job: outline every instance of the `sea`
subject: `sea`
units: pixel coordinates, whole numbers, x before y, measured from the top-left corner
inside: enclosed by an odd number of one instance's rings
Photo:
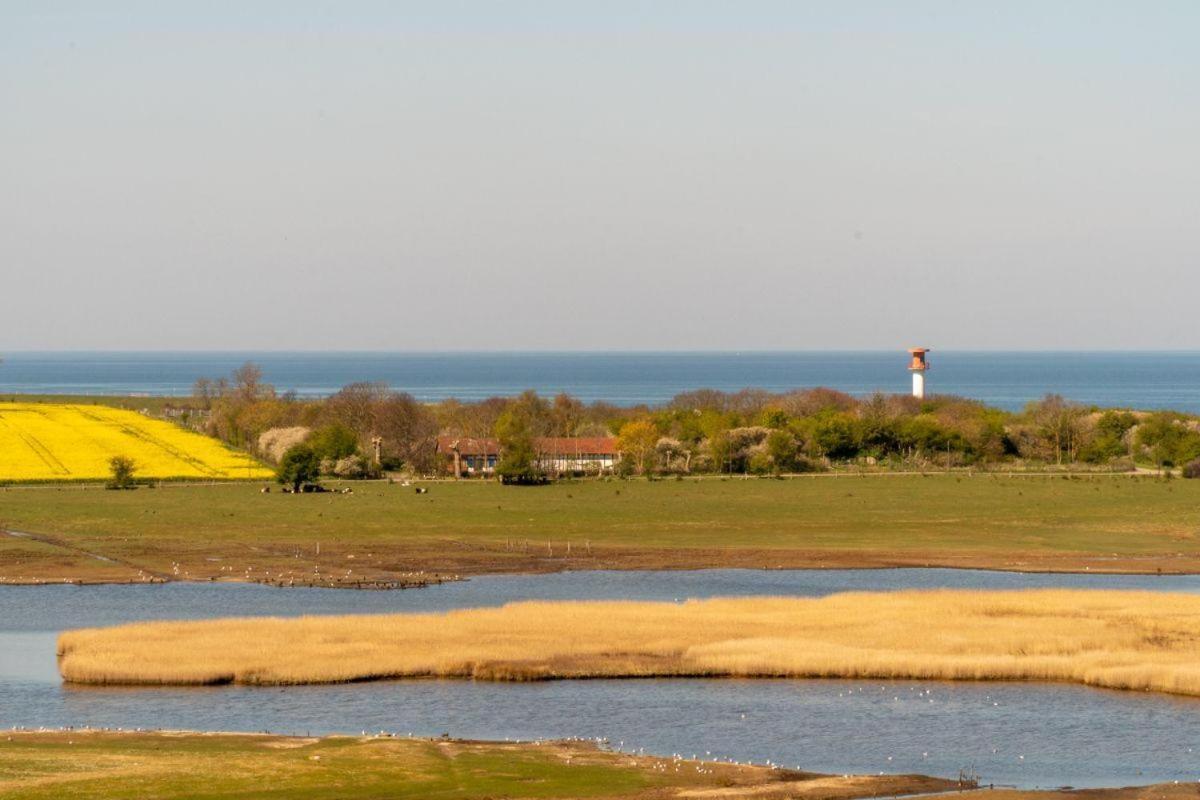
[[[908,393],[911,385],[906,351],[893,351],[645,352],[195,352],[10,352],[0,361],[0,394],[31,393],[43,394],[180,396],[188,394],[197,378],[225,376],[247,361],[261,366],[266,382],[302,397],[326,396],[355,381],[381,382],[426,402],[452,398],[471,401],[533,389],[546,396],[565,391],[587,402],[601,401],[621,406],[664,404],[678,393],[704,388],[732,391],[754,388],[776,392],[823,386],[862,396],[875,392]],[[1013,411],[1052,392],[1083,404],[1104,407],[1168,408],[1200,414],[1200,351],[1120,352],[1035,351],[1031,352],[934,351],[930,355],[927,392],[969,397]]]

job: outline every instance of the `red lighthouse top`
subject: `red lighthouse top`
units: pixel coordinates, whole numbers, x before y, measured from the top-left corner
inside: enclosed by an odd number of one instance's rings
[[[926,360],[926,355],[930,350],[930,348],[910,348],[908,351],[912,357],[909,368],[910,371],[924,371],[930,368]]]

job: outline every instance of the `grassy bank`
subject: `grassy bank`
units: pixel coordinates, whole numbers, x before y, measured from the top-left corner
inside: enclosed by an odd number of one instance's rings
[[[105,733],[76,731],[48,733],[9,733],[0,738],[0,795],[15,800],[67,798],[115,800],[119,798],[279,798],[434,798],[460,800],[503,797],[526,798],[639,798],[742,796],[771,800],[784,797],[835,800],[953,790],[958,783],[919,776],[823,776],[795,771],[614,754],[583,743],[549,742],[540,745],[363,737],[298,738],[266,735]]]
[[[254,485],[177,486],[121,492],[65,487],[0,488],[0,529],[33,534],[43,547],[1,536],[0,582],[112,578],[113,563],[124,566],[123,579],[237,579],[353,585],[360,580],[391,579],[422,571],[459,574],[601,568],[946,566],[1041,570],[1200,572],[1200,481],[1111,476],[1080,478],[918,475],[747,480],[577,482],[540,487],[502,487],[490,482],[434,483],[425,495],[397,484],[359,483],[350,495],[262,495]]]
[[[445,613],[138,623],[116,627],[65,632],[59,639],[60,670],[66,681],[94,684],[292,684],[423,677],[453,677],[499,680],[688,676],[1070,681],[1100,687],[1200,695],[1200,596],[1141,592],[1041,590],[996,592],[928,591],[841,594],[823,598],[728,598],[680,603],[626,602],[530,602]]]

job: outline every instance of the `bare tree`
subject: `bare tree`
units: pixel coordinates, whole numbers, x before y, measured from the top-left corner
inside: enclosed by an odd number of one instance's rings
[[[1053,453],[1056,463],[1061,465],[1065,456],[1068,461],[1074,461],[1084,429],[1084,418],[1087,412],[1082,407],[1064,400],[1062,396],[1055,394],[1048,394],[1040,401],[1030,405],[1028,412],[1036,428],[1036,433]]]
[[[192,395],[199,406],[206,409],[211,406],[214,393],[214,388],[212,380],[208,378],[201,377],[194,382],[192,390]]]
[[[251,362],[247,362],[232,372],[234,391],[238,399],[244,402],[253,402],[264,397],[273,395],[273,387],[262,382],[262,368]]]

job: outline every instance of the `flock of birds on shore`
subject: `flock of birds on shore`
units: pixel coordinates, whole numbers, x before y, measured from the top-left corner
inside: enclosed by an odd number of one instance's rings
[[[626,751],[624,739],[614,743],[607,737],[589,737],[570,736],[560,738],[525,740],[505,736],[504,743],[543,746],[567,743],[584,743],[600,749],[644,759],[651,758],[650,768],[664,774],[670,771],[677,773],[690,767],[699,775],[715,775],[714,766],[723,766],[783,770],[790,768],[768,759],[758,762],[716,755],[707,749],[703,755],[694,752],[689,759],[683,753],[672,753],[668,756],[648,755],[643,747]],[[14,725],[10,728],[13,733],[56,733],[87,732],[141,734],[185,731],[170,731],[163,728],[87,726],[33,727]],[[361,736],[373,738],[415,738],[451,741],[450,734],[444,733],[439,737],[419,736],[411,730],[402,737],[399,732],[390,732],[382,729],[374,734],[362,729]],[[931,688],[908,687],[918,697],[934,702]],[[960,778],[978,782],[978,775],[972,770],[960,770]],[[864,687],[838,693],[839,699],[866,692]],[[1016,760],[1022,764],[1025,760],[1025,754],[1018,754]],[[921,752],[921,760],[929,759],[929,751]],[[792,769],[797,772],[805,771],[798,763]],[[273,735],[268,729],[254,733]],[[890,765],[894,757],[890,755],[885,758]],[[573,760],[568,756],[564,760],[569,766]],[[881,692],[887,692],[887,686],[879,686]],[[739,719],[746,720],[747,716],[743,711]],[[320,760],[320,755],[313,755],[312,760]],[[292,737],[297,734],[273,734]],[[991,754],[996,755],[999,751],[994,747]],[[992,701],[993,706],[999,706],[998,701]],[[74,741],[69,739],[67,745],[73,745]],[[842,778],[852,777],[847,772]],[[309,732],[305,738],[313,738]],[[13,741],[10,734],[6,740]],[[1188,748],[1189,755],[1194,748]],[[887,773],[880,771],[881,776]]]
[[[694,752],[689,760],[681,753],[673,753],[666,757],[649,754],[649,758],[662,758],[651,768],[664,772],[672,769],[676,772],[689,764],[694,764],[698,774],[714,774],[710,765],[718,764],[739,767],[755,767],[776,770],[789,768],[770,759],[757,762],[750,759],[742,760],[718,755],[706,750],[702,756]],[[616,752],[641,757],[647,757],[644,746],[626,752],[624,740],[620,740],[614,745],[608,737],[588,737],[568,736],[563,738],[526,740],[505,737],[505,743],[541,745],[556,743],[586,743]],[[98,728],[65,726],[56,729],[41,727],[37,728],[37,732],[69,732],[74,730],[125,733],[142,733],[157,732],[164,729],[105,727]],[[933,689],[910,686],[908,691],[918,698],[934,704]],[[379,738],[401,738],[401,733],[382,730],[372,734],[363,728],[361,736]],[[856,695],[866,695],[866,687],[860,686],[838,692],[836,697],[847,699]],[[12,731],[31,732],[32,728],[13,726]],[[985,699],[995,708],[1000,704],[989,696]],[[920,755],[922,762],[929,758],[929,751],[923,751]],[[1015,761],[1025,762],[1025,754],[1018,754]],[[895,693],[892,698],[893,703],[900,701],[900,695]],[[888,687],[881,685],[878,690],[882,693],[888,692]],[[746,713],[739,711],[741,722],[747,719]],[[417,735],[409,730],[405,738],[413,738]],[[888,755],[886,760],[890,766],[895,757]],[[802,771],[802,767],[798,764],[790,769]],[[262,730],[257,733],[270,735],[272,731]],[[449,734],[442,734],[440,738],[449,740]],[[994,747],[991,752],[996,756],[999,751]]]

